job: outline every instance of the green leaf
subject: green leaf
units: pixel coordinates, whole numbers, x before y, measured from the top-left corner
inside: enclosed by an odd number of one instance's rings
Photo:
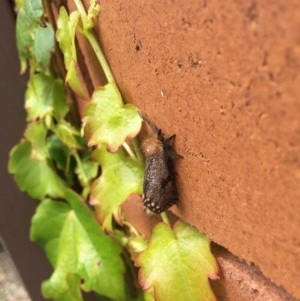
[[[27,111],[27,116],[28,120],[35,120],[39,118],[43,118],[48,115],[53,115],[59,120],[63,118],[66,114],[68,110],[67,103],[64,94],[64,90],[62,82],[60,79],[53,79],[52,77],[42,74],[37,74],[32,76],[28,84],[25,98],[25,107]]]
[[[154,298],[153,288],[151,288],[147,290],[144,292],[144,301],[156,301],[155,296]]]
[[[79,78],[76,70],[77,60],[75,40],[76,29],[80,15],[78,11],[74,11],[69,16],[65,8],[61,7],[59,12],[59,16],[57,22],[57,27],[56,38],[58,42],[64,56],[64,60],[67,73],[65,81],[69,84],[73,91],[83,97],[87,98],[87,96]]]
[[[88,10],[87,19],[86,24],[84,24],[85,29],[90,29],[94,27],[94,19],[99,15],[100,11],[100,6],[97,2],[96,0],[91,0],[90,3]]]
[[[124,277],[124,266],[120,256],[120,250],[110,237],[103,232],[88,208],[76,194],[68,190],[65,196],[69,204],[44,200],[40,205],[32,221],[31,238],[39,244],[46,252],[47,256],[54,267],[54,271],[50,279],[44,282],[42,288],[44,296],[59,301],[64,300],[69,301],[82,300],[81,294],[79,288],[87,292],[92,291],[115,300],[120,301],[125,300]]]
[[[129,237],[128,240],[126,248],[130,254],[132,259],[135,260],[140,253],[144,251],[147,247],[148,243],[144,237],[140,236],[136,236],[134,237]]]
[[[47,148],[50,159],[53,160],[53,161],[58,169],[62,170],[66,173],[70,172],[69,171],[70,166],[70,157],[71,155],[70,150],[66,145],[61,142],[59,138],[55,135],[51,135],[47,140]]]
[[[103,147],[93,152],[92,158],[100,164],[101,168],[101,176],[93,182],[91,189],[91,204],[95,205],[98,214],[100,219],[103,223],[103,228],[111,230],[112,228],[112,215],[119,221],[119,207],[132,193],[142,194],[143,176],[143,168],[137,162],[130,158],[125,156],[121,150],[115,153],[110,153]]]
[[[42,160],[46,160],[48,154],[47,151],[46,140],[46,136],[48,131],[47,128],[42,120],[36,122],[32,122],[28,124],[24,135],[26,139],[30,142],[32,146],[32,150],[34,153],[33,157],[34,157],[42,161]]]
[[[45,27],[41,27],[41,19],[43,15],[43,6],[41,0],[26,0],[23,7],[20,8],[17,16],[16,29],[17,46],[21,65],[21,72],[24,73],[27,66],[27,59],[31,60],[31,67],[35,66],[36,70],[47,67],[49,66],[50,60],[51,52],[54,47],[54,33],[50,24],[45,22]]]
[[[21,191],[25,191],[33,198],[40,200],[44,199],[46,196],[50,196],[54,198],[58,198],[63,196],[63,191],[65,188],[65,183],[56,173],[49,164],[48,160],[40,160],[39,156],[36,156],[30,142],[26,141],[21,141],[21,143],[17,145],[11,150],[8,168],[10,173],[12,173]]]
[[[24,6],[25,12],[30,19],[34,20],[38,20],[42,17],[44,9],[43,10],[43,5],[41,0],[25,0]]]
[[[25,73],[27,66],[27,60],[30,56],[30,50],[33,43],[33,33],[38,25],[30,19],[23,8],[20,8],[20,9],[17,16],[16,27],[16,33],[17,47],[21,65],[21,73]]]
[[[80,164],[76,165],[75,171],[82,186],[83,187],[87,187],[90,183],[91,180],[95,178],[98,172],[99,166],[98,164],[90,159],[90,152],[84,152],[80,157]]]
[[[142,122],[142,119],[139,114],[137,108],[129,104],[123,105],[121,96],[115,84],[113,83],[109,83],[106,85],[99,88],[94,92],[91,103],[89,104],[84,113],[84,131],[87,138],[89,146],[100,145],[103,143],[107,145],[108,149],[113,152],[117,150],[127,137],[132,138],[136,136],[140,130]]]
[[[50,65],[51,52],[54,48],[55,42],[53,29],[49,23],[46,23],[46,27],[38,27],[35,33],[35,37],[33,45],[33,53],[32,53],[35,57],[37,61],[37,62],[46,67]]]
[[[72,160],[72,155],[73,151],[70,149],[64,144],[61,141],[56,135],[52,135],[48,137],[47,142],[47,146],[48,154],[49,158],[56,169],[61,171],[63,172],[63,175],[66,182],[69,187],[72,187],[74,183],[74,171],[76,164],[75,165],[75,160]]]
[[[193,301],[197,300],[206,301],[211,301],[216,299],[210,287],[208,278],[218,278],[218,267],[215,259],[210,251],[210,243],[208,239],[194,228],[179,220],[172,230],[166,223],[160,223],[155,226],[148,248],[137,258],[136,263],[140,267],[139,276],[139,280],[142,287],[145,290],[153,289],[154,296],[156,301],[169,301],[178,300]]]
[[[18,11],[20,11],[18,10],[24,6],[24,1],[26,0],[16,0],[15,2],[14,0],[15,6],[15,10]]]
[[[52,128],[52,129],[62,142],[63,143],[71,149],[80,149],[83,147],[82,146],[76,138],[77,137],[75,136],[80,137],[80,132],[69,123],[65,120],[61,120],[57,125]]]

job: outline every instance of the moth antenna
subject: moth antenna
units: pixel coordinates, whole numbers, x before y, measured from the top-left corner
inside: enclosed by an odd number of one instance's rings
[[[176,137],[175,133],[174,135],[173,135],[166,139],[166,143],[168,148],[169,155],[170,155],[172,159],[184,158],[184,157],[176,152],[173,148],[173,144]]]
[[[161,130],[146,116],[143,113],[139,112],[140,115],[144,121],[146,123],[150,126],[153,131],[154,132],[158,134],[159,135],[161,134]]]
[[[176,137],[176,136],[174,133],[173,135],[166,139],[166,142],[170,145],[172,145],[173,144]]]

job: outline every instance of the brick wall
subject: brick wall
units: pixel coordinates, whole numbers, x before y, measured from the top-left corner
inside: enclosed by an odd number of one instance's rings
[[[121,90],[127,101],[136,105],[169,135],[177,133],[176,149],[185,158],[177,163],[178,180],[181,202],[172,212],[207,234],[211,240],[224,248],[218,254],[225,281],[220,300],[290,300],[300,297],[299,283],[300,255],[300,227],[299,210],[300,188],[300,92],[299,88],[300,44],[300,2],[296,0],[288,1],[197,1],[193,0],[163,1],[107,1],[100,1],[102,11],[97,28],[98,35]],[[135,211],[133,218],[137,224],[146,222],[142,212],[140,218]],[[82,45],[83,57],[90,57],[86,52]]]

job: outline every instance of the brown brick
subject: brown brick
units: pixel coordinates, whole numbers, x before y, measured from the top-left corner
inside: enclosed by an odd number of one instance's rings
[[[177,133],[177,151],[185,157],[177,163],[178,180],[181,202],[173,212],[205,233],[214,241],[248,263],[254,263],[269,280],[282,287],[295,297],[300,299],[300,224],[299,211],[300,189],[300,70],[300,4],[298,0],[258,1],[197,1],[193,0],[163,1],[117,1],[101,1],[101,15],[96,30],[119,86],[127,102],[135,104],[169,135]]]
[[[260,301],[297,301],[297,299],[288,294],[286,291],[272,283],[269,279],[265,278],[258,268],[253,265],[248,265],[244,262],[242,262],[223,248],[213,244],[213,251],[219,263],[222,272],[219,280],[211,282],[214,291],[218,299],[224,301],[253,301],[251,300]]]

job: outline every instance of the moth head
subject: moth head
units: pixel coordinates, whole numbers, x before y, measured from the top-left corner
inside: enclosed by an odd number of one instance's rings
[[[151,135],[144,140],[143,141],[141,146],[145,157],[147,157],[155,155],[162,155],[164,150],[162,141],[159,139],[158,139],[157,135]]]

